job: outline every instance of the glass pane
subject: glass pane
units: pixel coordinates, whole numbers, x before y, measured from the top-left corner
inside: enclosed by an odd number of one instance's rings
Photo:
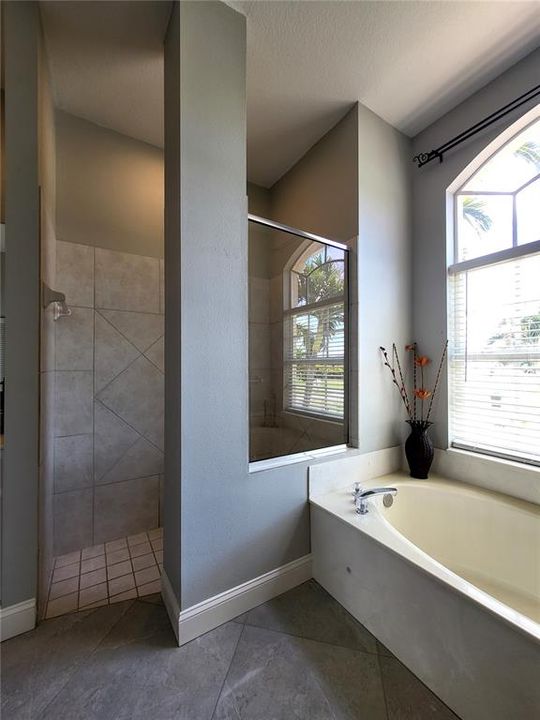
[[[344,409],[344,376],[343,365],[338,365],[303,363],[295,363],[291,369],[291,378],[289,391],[290,407],[300,412],[309,407],[312,413],[338,419],[342,418]]]
[[[313,259],[311,269],[307,276],[307,289],[308,303],[314,303],[333,298],[342,296],[344,292],[344,265],[343,261],[327,262],[323,264],[319,262],[319,255]]]
[[[290,317],[292,335],[290,349],[286,354],[286,359],[291,360],[322,358],[344,358],[344,303],[338,303],[331,306],[315,309],[308,313],[296,314]]]
[[[344,419],[345,395],[345,373],[344,350],[345,345],[344,302],[344,251],[306,240],[281,231],[270,230],[249,222],[249,346],[250,462],[341,444],[347,442],[347,425]],[[315,307],[307,306],[314,299],[323,303]],[[311,295],[308,299],[308,281]]]
[[[457,216],[458,262],[492,253],[512,246],[513,220],[513,195],[457,195]]]
[[[526,128],[508,143],[477,171],[463,187],[462,191],[476,191],[515,192],[527,182],[540,172],[540,119]]]
[[[326,260],[344,260],[345,253],[346,252],[338,248],[335,248],[331,246],[326,246]]]
[[[298,307],[307,304],[307,281],[305,275],[298,274],[297,272],[291,271],[291,307]]]
[[[452,279],[453,291],[452,356],[450,361],[452,424],[453,441],[466,445],[540,460],[540,282],[540,254],[461,273]]]
[[[540,179],[528,186],[516,195],[517,233],[517,241],[519,245],[540,240]]]

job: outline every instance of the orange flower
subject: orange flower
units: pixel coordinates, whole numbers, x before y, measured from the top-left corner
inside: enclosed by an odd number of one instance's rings
[[[427,399],[432,395],[431,391],[425,389],[419,388],[421,389],[415,389],[414,392],[415,396],[422,400],[422,401]]]
[[[415,361],[417,366],[421,367],[425,367],[427,365],[431,362],[429,358],[426,356],[418,356]]]

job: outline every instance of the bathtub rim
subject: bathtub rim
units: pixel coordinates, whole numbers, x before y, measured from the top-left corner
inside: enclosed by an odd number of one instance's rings
[[[356,514],[352,500],[352,488],[348,484],[330,492],[309,498],[309,503],[329,514],[345,525],[351,526],[379,545],[384,547],[410,565],[418,569],[458,595],[480,606],[512,628],[534,641],[540,644],[540,624],[479,588],[442,564],[411,541],[394,527],[379,510],[378,503],[371,503],[369,515],[361,517]],[[431,476],[428,481],[415,481],[419,483],[425,482],[449,484],[463,491],[464,487],[476,493],[500,496],[502,500],[528,505],[534,505],[534,503],[510,497],[497,492],[438,476]],[[375,486],[388,485],[394,482],[416,482],[404,472],[395,472],[390,474],[365,481],[363,485],[367,488]],[[402,552],[405,547],[408,552]]]

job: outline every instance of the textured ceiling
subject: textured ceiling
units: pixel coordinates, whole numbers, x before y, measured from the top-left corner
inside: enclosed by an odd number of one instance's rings
[[[247,16],[248,34],[248,175],[253,182],[269,187],[307,151],[358,100],[406,134],[414,135],[540,44],[540,14],[538,2],[472,1],[430,1],[282,2],[259,0],[227,3]],[[155,145],[163,145],[163,71],[162,44],[171,2],[86,2],[41,2],[57,105],[67,111]]]
[[[163,40],[171,9],[171,2],[159,1],[123,2],[85,0],[81,1],[41,1],[40,6],[52,78],[56,106],[68,112],[140,140],[159,146],[163,144]]]
[[[270,185],[287,169],[358,100],[405,134],[414,135],[527,54],[540,44],[540,6],[538,2],[452,2],[385,2],[229,2],[247,16],[248,36],[248,163],[250,179],[261,185]]]

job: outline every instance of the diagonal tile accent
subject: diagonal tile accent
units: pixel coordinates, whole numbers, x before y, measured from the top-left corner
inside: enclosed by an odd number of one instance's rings
[[[244,619],[246,624],[274,630],[339,646],[375,653],[377,652],[376,639],[316,582],[311,580],[249,611]]]
[[[145,356],[141,356],[133,363],[102,391],[98,395],[99,400],[106,406],[159,448],[163,449],[164,378],[164,376]]]
[[[181,648],[177,647],[170,627],[158,628],[167,621],[162,607],[145,605],[157,617],[153,622],[156,629],[151,635],[125,642],[121,641],[121,631],[113,634],[122,642],[116,646],[105,643],[72,679],[41,716],[45,720],[70,720],[82,718],[95,720],[109,718],[138,720],[183,718],[181,720],[210,720],[242,628],[234,623],[228,623]],[[144,619],[140,617],[127,619],[122,630],[129,636],[136,635]],[[135,613],[143,603],[135,603],[133,607]],[[149,630],[152,622],[149,618],[145,623]]]
[[[165,367],[164,350],[164,336],[162,336],[149,348],[144,353],[147,358],[156,365],[161,372],[164,372]]]
[[[31,633],[27,633],[2,644],[2,717],[14,720],[30,720],[38,717],[68,682],[75,672],[92,653],[125,612],[128,605],[100,609],[95,611],[69,615],[42,623]]]
[[[98,482],[104,484],[133,479],[139,477],[162,474],[163,470],[163,453],[141,436],[126,452],[111,469],[100,478]]]
[[[99,313],[105,318],[131,343],[140,351],[144,352],[154,344],[164,332],[164,319],[163,315],[159,315],[147,313],[113,310],[99,309]]]
[[[247,720],[269,718],[296,718],[308,720],[357,720],[361,718],[372,720],[386,720],[386,708],[377,657],[360,651],[290,636],[277,632],[235,623],[243,631],[214,714],[215,720]]]
[[[94,415],[95,432],[94,441],[94,477],[96,481],[114,466],[123,455],[140,437],[136,431],[101,403],[96,400]]]
[[[99,313],[95,313],[95,358],[94,362],[95,392],[99,392],[124,370],[138,357],[139,351],[105,319]]]

